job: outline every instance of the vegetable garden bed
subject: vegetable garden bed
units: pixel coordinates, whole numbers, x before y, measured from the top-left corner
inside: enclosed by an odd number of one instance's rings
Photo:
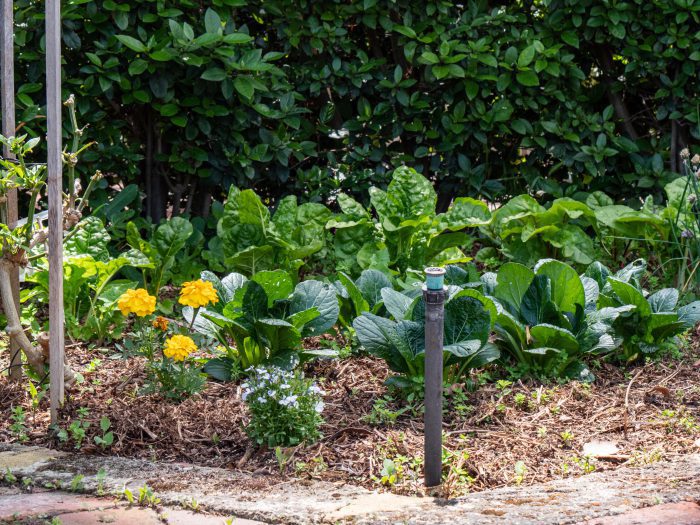
[[[404,493],[421,492],[422,417],[420,401],[395,403],[383,383],[389,373],[384,362],[375,358],[354,356],[341,360],[319,360],[306,365],[306,372],[325,389],[323,438],[315,445],[275,450],[254,447],[242,428],[248,415],[239,384],[208,382],[204,391],[178,404],[169,403],[158,394],[136,395],[145,378],[143,358],[110,359],[114,349],[71,348],[70,353],[85,380],[71,392],[64,412],[65,428],[78,420],[88,424],[80,450],[87,454],[104,454],[93,438],[103,436],[100,421],[107,417],[114,439],[108,454],[177,461],[239,469],[260,474],[260,487],[292,478],[342,481]],[[567,384],[499,381],[489,369],[471,375],[474,380],[484,383],[473,393],[458,385],[451,390],[445,416],[447,482],[445,488],[449,495],[509,485],[528,484],[631,464],[647,464],[700,448],[700,338],[695,334],[687,341],[683,359],[663,359],[625,371],[605,363],[596,371],[597,381],[590,385],[573,381]],[[0,439],[74,449],[75,439],[63,444],[48,438],[47,399],[38,400],[38,409],[33,409],[32,397],[23,387],[11,384],[0,378]],[[14,406],[24,407],[26,431],[19,433],[11,427]],[[587,447],[598,441],[618,449],[597,451]],[[603,457],[584,457],[585,449]]]

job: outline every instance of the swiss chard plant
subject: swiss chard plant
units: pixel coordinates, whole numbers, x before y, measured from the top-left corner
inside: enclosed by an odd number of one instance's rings
[[[319,203],[306,203],[298,205],[295,196],[284,197],[278,204],[273,214],[253,190],[241,190],[232,185],[221,217],[217,226],[217,236],[210,241],[206,257],[214,270],[233,269],[247,276],[252,276],[260,271],[281,268],[288,272],[296,279],[297,272],[307,259],[325,247],[325,226],[332,214],[328,208]]]
[[[531,196],[524,194],[513,198],[493,213],[493,221],[482,230],[501,247],[505,255],[511,260],[530,266],[543,258],[563,258],[574,263],[587,265],[593,262],[596,251],[592,238],[586,230],[596,231],[597,225],[596,217],[592,209],[586,204],[570,198],[560,198],[555,200],[546,207],[541,205]]]
[[[643,357],[657,355],[666,345],[674,343],[675,337],[693,327],[700,319],[700,300],[678,308],[679,292],[674,288],[664,288],[650,295],[641,287],[641,278],[646,268],[646,261],[638,260],[612,275],[603,265],[594,265],[586,271],[595,279],[601,291],[598,300],[598,307],[602,310],[609,308],[625,309],[613,323],[614,332],[623,340],[619,351],[614,355],[617,359],[627,363],[635,361]]]
[[[117,312],[116,301],[126,290],[134,286],[135,282],[124,279],[115,279],[121,271],[129,267],[140,269],[152,269],[152,264],[142,252],[132,249],[112,258],[107,248],[111,238],[98,217],[87,217],[78,224],[75,233],[65,243],[64,270],[64,302],[67,334],[73,339],[86,340],[93,340],[99,343],[119,335],[123,322],[123,316]],[[49,283],[48,267],[45,260],[40,260],[37,264],[35,271],[27,274],[26,281],[36,285],[25,293],[24,298],[48,303]]]
[[[385,360],[390,369],[398,374],[388,379],[388,383],[403,388],[417,388],[423,385],[425,353],[425,306],[422,297],[416,301],[386,302],[393,320],[367,312],[356,318],[353,323],[358,339],[367,352]],[[460,380],[469,369],[483,366],[499,358],[499,351],[488,339],[496,313],[490,311],[479,298],[472,296],[479,293],[472,290],[465,290],[450,296],[445,305],[444,348],[445,380],[453,383]]]
[[[565,378],[590,381],[595,378],[584,360],[586,356],[607,354],[615,349],[620,343],[613,328],[614,321],[631,309],[625,305],[612,305],[598,309],[599,283],[591,277],[580,277],[571,266],[556,260],[546,259],[537,263],[534,270],[518,263],[505,263],[497,274],[485,274],[483,278],[485,291],[493,297],[496,303],[497,313],[495,327],[496,343],[510,362],[514,364],[520,373],[553,378]]]
[[[408,269],[421,269],[430,264],[445,264],[470,260],[461,249],[471,244],[471,237],[462,230],[488,224],[492,218],[486,203],[466,197],[456,198],[446,213],[436,214],[437,196],[431,182],[411,168],[401,167],[395,170],[386,191],[374,187],[370,188],[370,200],[374,214],[346,195],[339,196],[337,201],[343,213],[327,222],[326,228],[334,230],[334,247],[339,269],[356,275],[360,270],[370,268],[393,271],[403,276]]]
[[[183,315],[192,325],[193,329],[218,341],[225,349],[225,356],[209,360],[204,370],[214,378],[222,380],[231,379],[231,370],[244,370],[263,364],[270,364],[286,368],[291,368],[315,356],[331,356],[330,351],[324,350],[305,349],[302,345],[303,339],[324,334],[334,326],[338,318],[338,303],[335,289],[330,285],[314,280],[307,280],[294,285],[291,277],[282,270],[264,270],[257,273],[250,279],[239,273],[232,273],[220,280],[212,273],[204,272],[201,277],[213,283],[220,300],[216,305],[194,312],[189,306],[183,310]]]
[[[172,271],[176,264],[178,258],[189,240],[193,235],[194,228],[187,219],[180,217],[174,217],[160,224],[153,232],[151,239],[147,240],[142,237],[137,226],[132,222],[128,223],[126,229],[126,240],[132,248],[144,254],[150,263],[148,267],[142,268],[142,274],[143,286],[157,296],[161,286],[173,279]]]

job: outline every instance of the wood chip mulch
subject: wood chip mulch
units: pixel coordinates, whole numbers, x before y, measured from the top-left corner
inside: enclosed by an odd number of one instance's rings
[[[349,482],[380,489],[385,459],[391,459],[398,477],[393,486],[385,488],[402,493],[416,493],[421,491],[422,419],[420,400],[408,405],[390,394],[382,383],[390,374],[382,360],[356,356],[343,360],[319,361],[307,366],[307,374],[316,378],[326,392],[322,441],[284,451],[286,459],[281,468],[274,451],[252,447],[244,431],[247,415],[238,384],[209,382],[203,392],[177,405],[157,395],[138,395],[144,380],[143,359],[110,359],[113,349],[91,350],[81,347],[69,349],[69,358],[85,379],[69,393],[63,414],[64,428],[75,418],[79,407],[87,407],[90,426],[80,452],[88,454],[105,454],[190,463],[243,470],[281,481],[296,477]],[[688,341],[682,357],[671,357],[626,370],[603,363],[595,371],[598,380],[592,385],[543,383],[532,381],[498,382],[494,370],[484,372],[491,378],[474,391],[458,387],[451,390],[445,414],[447,460],[445,488],[450,495],[511,485],[528,484],[631,465],[641,465],[700,450],[700,336]],[[17,442],[18,436],[10,430],[12,407],[24,406],[29,444],[71,449],[48,435],[48,398],[41,399],[35,409],[24,385],[13,385],[0,376],[0,441]],[[93,442],[103,415],[109,419],[116,440],[105,452]],[[582,449],[598,442],[611,450],[586,458]]]

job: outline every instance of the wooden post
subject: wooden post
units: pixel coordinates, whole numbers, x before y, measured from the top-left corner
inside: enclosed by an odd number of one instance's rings
[[[58,423],[58,410],[64,400],[64,314],[63,291],[63,211],[62,171],[61,78],[61,35],[60,0],[46,0],[46,79],[47,101],[47,135],[48,157],[47,161],[48,209],[49,314],[50,387],[51,423]]]
[[[2,90],[2,134],[7,137],[15,135],[15,104],[14,81],[14,51],[13,18],[13,0],[2,0],[2,5],[0,13],[2,18],[0,30],[0,45]],[[13,381],[20,381],[22,377],[21,354],[19,347],[13,338],[10,347],[11,355],[10,359],[9,378]],[[8,192],[6,206],[8,227],[12,229],[16,227],[18,218],[18,209],[17,190],[13,189]],[[11,283],[13,299],[16,307],[19,312],[19,271],[15,268],[11,273]],[[8,147],[3,147],[3,156],[8,159],[15,159]]]

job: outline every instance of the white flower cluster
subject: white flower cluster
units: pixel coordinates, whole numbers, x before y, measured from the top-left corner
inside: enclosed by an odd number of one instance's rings
[[[308,386],[303,380],[299,381],[299,377],[292,371],[287,371],[274,367],[268,368],[259,367],[247,369],[249,376],[248,381],[241,384],[242,394],[242,399],[247,402],[252,399],[261,404],[270,403],[276,403],[284,407],[299,409],[300,397],[312,397],[315,401],[314,406],[316,413],[321,413],[325,406],[321,398],[326,393],[313,383]],[[295,392],[295,388],[301,390]]]

